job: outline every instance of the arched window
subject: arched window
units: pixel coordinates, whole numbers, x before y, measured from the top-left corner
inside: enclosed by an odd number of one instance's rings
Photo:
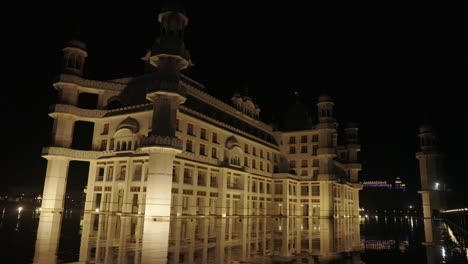
[[[132,150],[132,143],[130,140],[128,143],[128,150]]]
[[[126,142],[123,142],[122,145],[122,151],[125,151],[127,146]]]
[[[118,141],[116,147],[116,151],[120,151],[120,141]]]

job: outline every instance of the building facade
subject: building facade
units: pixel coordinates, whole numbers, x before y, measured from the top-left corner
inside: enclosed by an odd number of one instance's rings
[[[303,130],[281,131],[259,120],[260,109],[250,97],[234,93],[231,106],[205,93],[203,85],[180,73],[191,65],[190,56],[184,45],[183,38],[188,19],[181,9],[168,6],[160,12],[158,18],[161,25],[160,37],[145,57],[148,72],[138,77],[104,81],[83,79],[83,69],[87,55],[86,46],[82,41],[70,41],[64,51],[64,68],[54,85],[58,92],[58,102],[50,107],[50,116],[54,119],[52,143],[43,149],[43,157],[48,160],[42,207],[46,211],[62,211],[69,163],[72,160],[88,161],[90,165],[86,193],[85,211],[116,212],[132,214],[143,214],[148,217],[162,217],[192,215],[241,216],[268,215],[330,217],[357,217],[359,210],[359,189],[358,174],[361,168],[358,158],[359,149],[357,125],[349,125],[344,130],[344,143],[338,144],[338,124],[334,116],[334,103],[328,95],[319,96],[317,104],[317,123]],[[94,127],[91,150],[77,150],[72,148],[74,125],[79,121],[92,123]],[[89,95],[96,97],[96,109],[79,108],[81,99]]]

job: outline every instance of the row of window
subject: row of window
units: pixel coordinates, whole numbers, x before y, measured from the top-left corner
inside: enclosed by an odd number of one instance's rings
[[[314,196],[320,196],[320,186],[318,185],[312,185],[311,188],[307,185],[302,185],[301,188],[301,196],[309,196],[309,189],[312,189],[311,190],[311,195]],[[288,187],[288,194],[291,195],[297,195],[296,186],[297,185],[293,185],[289,184]],[[275,184],[275,194],[283,194],[283,185],[281,184]]]
[[[301,146],[301,154],[307,154],[309,150],[308,146]],[[313,145],[312,148],[312,154],[313,156],[317,155],[318,147],[319,149],[318,145]],[[294,146],[290,146],[289,149],[289,154],[296,154],[296,147]]]
[[[116,172],[115,174],[114,171],[114,166],[109,166],[105,167],[100,165],[97,169],[96,181],[103,181],[110,182],[114,180],[114,176],[116,181],[125,181],[126,177],[127,170],[127,166],[125,165],[121,165]],[[132,181],[140,181],[142,180],[147,181],[148,174],[147,173],[147,169],[145,170],[144,177],[142,177],[143,175],[143,166],[140,164],[132,166],[134,170],[132,176]]]
[[[301,160],[301,168],[306,168],[310,165],[309,164],[308,160]],[[296,168],[296,160],[290,160],[289,163],[289,167],[293,169]],[[312,162],[312,166],[315,167],[319,167],[319,159],[314,159]]]
[[[300,137],[300,142],[303,143],[307,143],[308,141],[308,136],[306,135],[304,135]],[[294,136],[290,136],[289,139],[289,144],[296,144],[296,137]],[[312,135],[311,140],[313,142],[318,142],[319,140],[318,135]]]

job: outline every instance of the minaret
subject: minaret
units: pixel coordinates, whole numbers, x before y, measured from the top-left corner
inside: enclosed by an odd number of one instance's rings
[[[346,148],[348,153],[347,158],[348,180],[353,183],[358,183],[358,174],[361,169],[361,165],[358,160],[358,153],[360,150],[360,145],[358,141],[358,128],[357,124],[353,123],[348,123],[345,129],[346,141]]]
[[[175,155],[181,152],[182,141],[176,137],[176,117],[179,105],[186,101],[186,90],[180,83],[180,70],[187,68],[190,64],[190,58],[184,44],[184,31],[188,21],[184,11],[172,2],[159,13],[158,19],[161,25],[161,34],[159,39],[155,42],[149,55],[149,62],[158,69],[152,86],[147,88],[146,98],[153,102],[152,134],[143,139],[141,150],[149,154],[149,159],[145,217],[152,220],[166,220],[170,217],[171,195],[173,163]]]
[[[333,210],[333,183],[336,179],[336,175],[334,173],[334,165],[333,160],[336,155],[336,148],[334,139],[336,135],[336,121],[333,116],[333,110],[334,104],[330,96],[324,94],[319,97],[317,105],[319,122],[316,126],[319,137],[319,147],[317,152],[317,156],[319,160],[319,170],[318,179],[320,182],[320,197],[321,195],[320,214],[321,217],[332,217],[334,213]]]
[[[61,212],[63,208],[70,158],[60,155],[46,154],[42,156],[47,160],[47,167],[43,192],[43,198],[41,207],[44,212]],[[52,111],[49,115],[53,118],[52,134],[50,147],[69,149],[72,147],[73,132],[76,117],[70,114]],[[86,45],[83,41],[76,39],[68,41],[63,51],[63,64],[62,73],[71,75],[82,76],[85,59],[87,56]],[[59,104],[77,106],[78,94],[78,90],[76,86],[54,84],[55,88],[59,91],[59,95],[57,99]]]
[[[83,75],[84,64],[87,56],[86,43],[77,39],[73,39],[68,42],[63,50],[63,73],[81,76]]]
[[[424,218],[431,218],[435,216],[437,217],[441,210],[445,209],[445,184],[442,172],[442,156],[437,149],[437,140],[433,129],[427,125],[422,125],[419,129],[420,151],[415,155],[419,162],[421,189],[419,192],[422,196],[423,210]]]

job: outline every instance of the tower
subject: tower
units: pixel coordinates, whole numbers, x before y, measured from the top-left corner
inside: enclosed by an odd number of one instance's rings
[[[318,179],[320,182],[321,195],[320,202],[321,200],[320,209],[320,217],[332,217],[334,212],[333,189],[333,183],[336,179],[333,161],[336,155],[336,121],[333,116],[333,110],[334,104],[330,96],[323,94],[319,97],[317,105],[319,123],[316,126],[318,131],[319,143],[317,152],[317,156],[319,160],[319,170]]]
[[[182,148],[182,141],[176,137],[176,117],[179,105],[186,101],[186,91],[180,84],[180,70],[187,68],[190,64],[190,56],[184,45],[184,31],[188,21],[183,9],[172,1],[157,15],[161,26],[160,38],[156,40],[149,54],[149,63],[157,68],[154,78],[153,86],[147,88],[146,98],[153,102],[153,112],[151,134],[143,139],[141,150],[149,154],[148,176],[145,217],[153,220],[166,219],[170,216],[171,196],[173,162],[176,154],[180,153]]]
[[[427,125],[422,125],[419,129],[420,151],[416,153],[416,158],[418,159],[419,163],[421,185],[421,189],[419,192],[422,196],[423,210],[424,218],[431,218],[438,215],[446,206],[445,203],[445,184],[442,172],[442,155],[438,152],[436,135],[431,127]]]
[[[63,50],[63,73],[73,75],[82,76],[84,67],[85,60],[87,56],[86,43],[77,39],[73,39],[68,42]]]
[[[357,124],[353,123],[348,123],[345,129],[346,142],[347,156],[347,166],[348,180],[353,183],[358,183],[358,174],[361,169],[361,165],[358,161],[358,154],[360,150],[360,145],[358,141],[358,128]]]

